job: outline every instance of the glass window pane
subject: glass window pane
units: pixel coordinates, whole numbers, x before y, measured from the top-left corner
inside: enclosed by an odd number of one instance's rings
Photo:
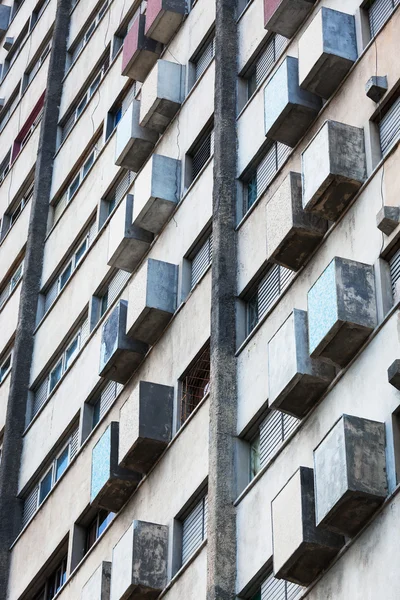
[[[98,87],[100,83],[102,75],[101,72],[96,78],[91,85],[89,89],[89,98],[92,96]]]
[[[248,78],[248,82],[247,87],[248,93],[247,95],[249,100],[257,88],[257,74],[255,69],[250,76]]]
[[[97,537],[99,537],[113,519],[115,515],[116,514],[112,512],[102,511],[99,513],[98,528]]]
[[[63,451],[56,461],[56,465],[55,480],[58,481],[58,480],[68,466],[69,452],[69,446],[67,446]]]
[[[39,505],[42,503],[47,496],[51,490],[52,486],[52,468],[51,468],[40,483],[39,498]]]
[[[85,94],[85,96],[78,106],[76,110],[76,118],[78,118],[83,111],[87,103],[87,97]]]
[[[72,263],[69,263],[65,270],[63,272],[60,277],[60,291],[61,291],[69,279],[71,275],[72,271]]]
[[[76,192],[79,187],[80,183],[80,174],[78,174],[78,175],[72,183],[69,188],[69,200],[71,199]]]
[[[100,317],[102,317],[106,311],[108,306],[108,289],[107,291],[102,297],[100,303]]]
[[[83,177],[85,177],[90,169],[94,162],[94,153],[93,151],[87,160],[84,164],[83,169]]]
[[[78,351],[79,347],[79,336],[77,336],[70,345],[67,349],[65,355],[65,370],[68,368],[74,357]]]
[[[251,442],[250,449],[250,479],[252,479],[256,476],[260,469],[260,437],[259,435]]]
[[[62,374],[62,360],[60,360],[56,367],[51,371],[50,375],[49,392],[53,390],[55,386],[61,378]]]
[[[87,248],[87,239],[85,239],[85,240],[82,244],[78,249],[75,254],[75,266],[77,265],[85,253]]]

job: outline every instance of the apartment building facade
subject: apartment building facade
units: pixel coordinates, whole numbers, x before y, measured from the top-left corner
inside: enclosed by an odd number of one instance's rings
[[[400,299],[400,179],[397,166],[400,154],[400,0],[2,0],[0,7],[0,515],[0,600],[126,600],[132,598],[286,600],[334,600],[397,599],[399,594],[397,526],[400,521],[400,370],[398,311]]]

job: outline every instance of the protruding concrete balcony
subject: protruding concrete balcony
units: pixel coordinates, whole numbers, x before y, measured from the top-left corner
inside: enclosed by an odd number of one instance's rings
[[[347,365],[376,326],[377,322],[374,271],[372,266],[346,259],[335,257],[315,283],[308,293],[309,348],[311,356],[343,367]]]
[[[115,160],[115,164],[129,169],[136,172],[140,169],[153,150],[154,146],[158,139],[158,134],[154,131],[148,129],[139,125],[140,103],[138,100],[134,100],[123,116],[117,126]]]
[[[388,377],[388,382],[394,387],[400,391],[400,359],[395,359],[388,369],[387,373]]]
[[[356,37],[355,19],[352,15],[328,8],[322,7],[299,40],[299,86],[324,98],[329,98],[338,87],[358,57]]]
[[[173,387],[142,381],[134,388],[132,393],[120,410],[120,430],[119,465],[146,474],[162,453],[170,441],[172,436],[173,402],[174,394]]]
[[[179,109],[183,96],[183,92],[182,88],[184,81],[182,65],[164,60],[158,60],[155,66],[150,73],[143,85],[141,89],[140,125],[161,133],[163,133]]]
[[[329,564],[344,544],[342,536],[326,531],[317,528],[315,524],[315,505],[313,468],[300,467],[275,498],[272,502],[273,558],[274,575],[278,578],[293,582],[303,586],[309,585]]]
[[[180,197],[181,175],[181,161],[161,155],[153,154],[139,175],[135,183],[135,200],[133,208],[133,224],[155,234],[159,233],[176,207]]]
[[[302,186],[300,173],[290,172],[277,191],[269,201],[266,208],[267,230],[267,256],[270,261],[296,271],[301,267],[320,242],[327,229],[327,221],[304,211],[302,205]]]
[[[378,422],[347,415],[343,415],[314,451],[315,492],[316,508],[316,525],[350,537],[355,536],[384,500],[388,493],[386,473],[385,444],[385,424]]]
[[[328,220],[335,221],[341,214],[355,195],[367,177],[364,138],[364,133],[362,129],[334,121],[326,121],[302,154],[303,198],[303,208],[308,211],[316,212]]]
[[[312,10],[316,0],[264,0],[265,29],[278,33],[288,38],[291,38]]]
[[[4,36],[6,34],[9,24],[10,20],[11,6],[7,6],[1,3],[0,8],[0,37]]]
[[[168,533],[168,526],[161,525],[135,520],[121,538],[113,549],[110,600],[126,600],[141,599],[151,600],[156,599],[167,584]]]
[[[126,333],[127,317],[127,301],[120,300],[103,326],[102,332],[100,366],[100,376],[108,380],[114,381],[125,384],[143,359],[147,351],[148,347],[144,342],[135,340],[127,337]]]
[[[152,345],[156,342],[172,317],[177,307],[178,266],[169,263],[152,259],[148,259],[138,272],[129,288],[129,299],[127,321],[127,335],[135,339]]]
[[[141,478],[140,474],[128,469],[124,469],[118,466],[119,423],[115,422],[111,422],[92,450],[91,487],[90,501],[93,506],[102,508],[114,512],[118,512],[126,502],[137,486]]]
[[[293,148],[304,135],[318,113],[322,105],[321,98],[299,87],[298,58],[287,57],[270,80],[264,90],[265,128],[266,137],[280,142]]]
[[[145,34],[149,37],[162,43],[167,44],[180,26],[186,13],[186,4],[185,0],[147,0]]]
[[[152,233],[132,224],[133,218],[133,196],[129,194],[125,198],[120,204],[116,210],[110,222],[109,227],[108,254],[108,265],[132,273],[140,261],[147,251],[154,237]]]
[[[103,561],[87,582],[82,589],[81,600],[109,600],[110,596],[111,565],[111,562]]]
[[[303,417],[313,407],[335,376],[335,370],[332,366],[310,358],[308,350],[308,338],[307,315],[305,311],[294,309],[290,315],[277,332],[268,343],[269,393],[269,406],[299,418]]]
[[[162,49],[162,44],[153,39],[145,36],[145,15],[139,15],[135,20],[128,32],[124,40],[122,62],[122,75],[127,76],[139,82],[143,82],[159,57]]]

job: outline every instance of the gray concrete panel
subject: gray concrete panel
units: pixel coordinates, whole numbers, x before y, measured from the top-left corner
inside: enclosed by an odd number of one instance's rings
[[[146,11],[146,22],[145,35],[166,45],[169,42],[181,24],[183,20],[186,10],[186,0],[148,0]]]
[[[140,103],[138,100],[134,100],[123,116],[117,126],[115,158],[115,163],[119,166],[127,168],[135,172],[139,170],[151,153],[158,138],[158,134],[139,125]]]
[[[81,600],[109,600],[110,596],[111,565],[111,562],[103,561],[87,582],[82,589]]]
[[[312,10],[316,0],[264,0],[264,9],[265,29],[278,33],[288,38],[291,38]]]
[[[162,50],[162,44],[145,35],[145,25],[146,17],[144,14],[140,14],[133,23],[126,36],[124,41],[122,63],[122,74],[130,78],[140,82],[144,82],[148,74],[155,64]]]
[[[183,85],[184,68],[182,65],[165,60],[158,60],[155,66],[147,78],[142,87],[141,92],[140,125],[146,127],[159,133],[163,133],[179,109],[183,98]]]

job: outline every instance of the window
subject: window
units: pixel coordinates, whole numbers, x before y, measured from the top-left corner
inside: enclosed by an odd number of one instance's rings
[[[268,41],[265,47],[245,76],[247,92],[246,95],[246,100],[250,99],[258,87],[269,73],[273,66],[282,54],[288,43],[288,39],[278,34],[274,34]]]
[[[84,257],[93,242],[96,235],[96,221],[94,220],[90,225],[82,238],[81,238],[72,254],[68,259],[61,272],[52,282],[46,290],[41,295],[42,305],[42,309],[39,314],[39,318],[42,318],[48,311],[69,280],[73,273]]]
[[[77,453],[79,446],[79,427],[76,426],[63,447],[61,451],[57,453],[45,470],[45,473],[33,487],[30,492],[24,500],[23,515],[23,527],[29,522],[39,507],[47,497],[53,487],[65,471]]]
[[[33,396],[32,408],[30,418],[30,422],[45,403],[48,397],[68,369],[71,365],[74,358],[84,344],[89,334],[89,324],[87,316],[80,326],[75,332],[71,339],[63,350],[46,376],[34,391]]]
[[[100,132],[99,136],[89,152],[82,166],[77,173],[72,179],[71,183],[67,187],[62,195],[54,206],[53,219],[53,226],[58,222],[67,206],[76,194],[97,158],[102,148],[102,133]]]
[[[192,150],[188,152],[188,164],[189,178],[187,182],[188,186],[195,180],[204,166],[213,154],[214,152],[214,130],[212,129],[200,136],[199,141],[194,146]]]
[[[23,263],[22,261],[2,288],[0,292],[0,311],[4,305],[21,279],[23,274]]]
[[[19,154],[22,149],[27,143],[33,132],[42,119],[43,111],[44,108],[45,92],[44,92],[35,106],[24,125],[17,136],[13,144],[11,162],[13,163]]]
[[[135,80],[125,93],[123,99],[118,100],[111,109],[108,114],[107,118],[106,139],[108,139],[111,135],[124,114],[131,104],[136,95],[137,89],[137,85]]]
[[[0,121],[0,131],[1,133],[8,122],[17,105],[19,101],[20,84],[19,82],[16,88],[15,88],[8,101],[1,112]]]
[[[96,396],[94,401],[92,404],[92,412],[91,425],[90,430],[93,430],[100,421],[111,406],[118,395],[123,388],[123,385],[112,381],[108,381],[98,396]]]
[[[374,37],[388,20],[394,11],[396,7],[400,4],[400,0],[371,0],[367,5],[370,27],[371,37]]]
[[[300,421],[294,417],[278,411],[273,411],[264,419],[259,428],[259,432],[250,445],[250,479],[253,479],[257,473],[261,470],[276,453],[282,444],[292,432]]]
[[[260,588],[251,600],[294,600],[300,596],[304,589],[296,584],[275,578],[271,569],[267,577],[262,584]]]
[[[27,190],[23,193],[22,197],[18,198],[16,203],[13,204],[4,216],[2,224],[1,233],[1,241],[8,232],[14,225],[20,215],[22,211],[33,196],[34,183],[32,182],[29,186]]]
[[[48,0],[41,0],[36,6],[31,16],[30,29],[32,30],[36,23],[39,19],[43,13],[48,3]]]
[[[9,150],[7,154],[3,160],[0,164],[0,185],[4,180],[8,173],[10,169],[10,163],[11,151]]]
[[[67,557],[66,555],[49,577],[48,577],[44,586],[41,590],[38,595],[35,596],[34,600],[52,600],[61,589],[66,582],[67,574]]]
[[[247,336],[251,332],[275,301],[285,290],[294,274],[294,272],[279,265],[274,265],[269,268],[267,273],[257,286],[256,291],[252,294],[247,303]]]
[[[101,3],[100,6],[97,10],[95,16],[90,19],[89,23],[86,27],[84,31],[74,43],[71,48],[68,52],[68,57],[67,68],[70,68],[76,61],[81,52],[89,41],[97,26],[104,15],[107,9],[109,4],[109,0],[105,0],[107,1]]]
[[[215,39],[214,34],[211,39],[210,39],[204,44],[200,50],[191,61],[194,70],[193,73],[193,84],[198,81],[209,65],[212,61],[215,55]]]
[[[93,299],[93,309],[92,328],[94,327],[108,309],[114,302],[121,293],[122,290],[125,286],[131,275],[130,273],[122,270],[117,270],[104,289],[97,295]]]
[[[182,566],[186,563],[196,550],[207,537],[207,524],[208,502],[207,494],[197,504],[192,511],[183,519],[182,524]]]
[[[210,381],[210,346],[209,342],[196,358],[181,381],[181,424],[183,424],[209,391]]]
[[[382,156],[384,157],[398,140],[400,139],[400,97],[399,95],[389,108],[386,113],[379,122],[379,133]]]
[[[4,62],[2,74],[2,78],[4,79],[10,68],[18,56],[20,52],[29,33],[29,21],[27,21],[17,39],[13,42],[11,47]]]
[[[212,233],[207,239],[203,245],[199,248],[193,257],[191,264],[191,285],[190,289],[192,290],[196,285],[207,270],[212,260]]]
[[[291,148],[279,142],[272,142],[263,156],[244,179],[243,202],[242,214],[244,215],[256,201],[265,191],[277,172],[282,166],[291,150]]]
[[[12,365],[12,350],[1,363],[1,360],[0,363],[0,385],[1,385],[9,373],[10,373]]]
[[[114,209],[125,196],[134,179],[135,173],[132,171],[122,169],[122,174],[112,188],[102,200],[101,202],[100,217],[100,227],[102,227],[109,216]]]
[[[52,40],[51,39],[46,42],[44,46],[41,50],[38,56],[31,66],[26,72],[24,76],[23,85],[23,90],[27,89],[26,88],[33,79],[40,68],[46,59],[50,52]]]
[[[74,126],[77,120],[84,110],[99,86],[109,66],[109,52],[107,51],[100,67],[89,84],[80,96],[74,107],[70,109],[66,118],[64,118],[60,127],[61,128],[60,145],[62,144]]]
[[[392,257],[389,261],[390,274],[392,287],[392,294],[395,301],[397,301],[399,294],[399,292],[396,293],[397,284],[400,279],[400,247],[395,252]]]
[[[14,0],[12,11],[12,17],[10,18],[14,18],[14,17],[21,7],[24,1],[25,0]]]
[[[86,536],[85,553],[87,553],[104,531],[114,518],[115,517],[115,513],[104,510],[100,510],[87,529]]]

